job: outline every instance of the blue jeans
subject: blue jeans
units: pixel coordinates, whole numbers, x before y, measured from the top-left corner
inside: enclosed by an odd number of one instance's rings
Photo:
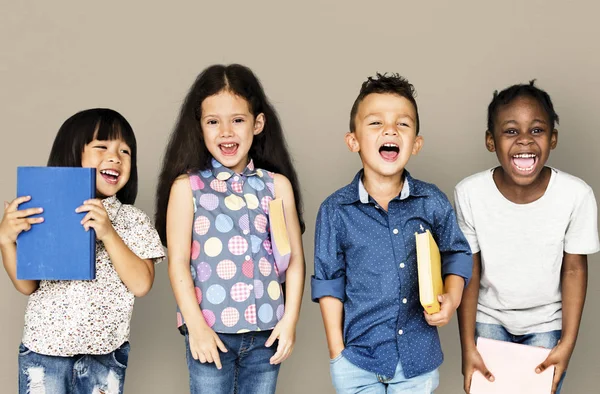
[[[275,393],[276,386],[280,365],[271,365],[269,360],[276,352],[278,341],[266,348],[265,344],[272,331],[249,332],[240,334],[217,334],[227,349],[227,353],[219,352],[222,369],[218,370],[214,363],[202,363],[192,357],[189,344],[189,336],[185,335],[187,363],[190,376],[190,394],[264,394]]]
[[[124,381],[130,347],[129,342],[125,342],[120,348],[111,353],[104,355],[79,355],[71,357],[49,356],[36,353],[21,344],[19,348],[19,394],[34,394],[38,393],[51,394],[119,394],[123,392]]]
[[[361,369],[353,364],[341,354],[330,361],[330,371],[334,388],[338,394],[353,394],[357,393],[366,394],[432,394],[439,384],[439,373],[437,369],[427,373],[408,379],[404,376],[402,368],[399,362],[393,377],[386,377]]]
[[[521,335],[514,335],[509,332],[501,325],[481,323],[477,322],[476,324],[475,337],[475,341],[479,337],[533,346],[542,347],[550,349],[556,346],[561,336],[561,330]],[[562,375],[557,388],[556,394],[560,394],[561,389],[566,373],[565,371]]]

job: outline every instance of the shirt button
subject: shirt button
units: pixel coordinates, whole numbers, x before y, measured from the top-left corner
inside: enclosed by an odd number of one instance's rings
[[[253,289],[253,285],[249,284],[251,285],[248,285],[248,289],[251,290]]]
[[[405,297],[402,301],[403,304],[406,304],[407,303],[407,299]]]
[[[400,268],[405,268],[405,263],[401,263],[400,266]]]
[[[393,234],[398,234],[399,232],[399,230],[397,229],[393,229]]]
[[[246,255],[245,258],[246,261],[250,260],[250,256],[248,255]]]
[[[238,181],[239,179],[238,175],[237,177],[236,175],[234,178],[234,181]]]
[[[398,332],[399,335],[403,335],[403,331],[401,328]]]

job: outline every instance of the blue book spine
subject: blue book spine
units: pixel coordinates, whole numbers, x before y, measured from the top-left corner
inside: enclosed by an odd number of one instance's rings
[[[17,239],[17,279],[42,280],[95,280],[95,233],[92,228],[87,233],[80,222],[87,213],[76,213],[75,209],[82,205],[84,201],[95,197],[96,187],[96,168],[49,167],[17,167],[17,196],[31,196],[31,200],[20,205],[19,209],[38,207],[44,208],[43,214],[31,216],[44,216],[44,222],[33,225],[29,231],[20,233]]]

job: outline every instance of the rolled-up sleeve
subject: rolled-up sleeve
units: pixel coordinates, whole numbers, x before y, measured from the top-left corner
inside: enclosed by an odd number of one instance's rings
[[[335,204],[331,199],[327,199],[320,207],[317,217],[315,235],[314,274],[311,279],[311,297],[314,302],[318,302],[320,298],[328,296],[337,298],[344,302],[345,298],[345,264],[342,250],[340,246],[339,235],[336,224]]]
[[[455,213],[449,201],[443,192],[439,191],[439,196],[440,210],[436,216],[435,237],[440,251],[442,262],[442,276],[451,275],[455,275],[465,278],[465,287],[471,278],[473,261],[470,246],[458,225]]]

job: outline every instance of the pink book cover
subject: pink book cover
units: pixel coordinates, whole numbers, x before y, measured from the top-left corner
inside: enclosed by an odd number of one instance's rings
[[[489,382],[479,371],[475,371],[472,378],[470,394],[550,394],[552,385],[554,370],[553,366],[547,369],[539,375],[535,371],[536,367],[545,360],[551,350],[544,348],[525,345],[489,339],[479,337],[477,343],[477,348],[487,367],[495,378],[495,382]]]

